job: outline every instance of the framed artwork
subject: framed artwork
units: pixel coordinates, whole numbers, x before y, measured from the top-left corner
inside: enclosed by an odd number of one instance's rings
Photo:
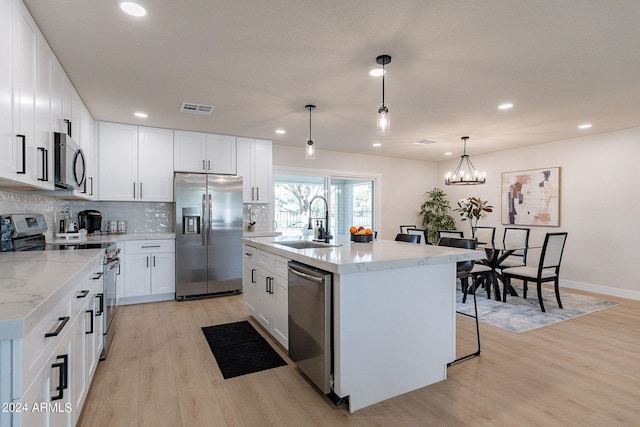
[[[502,173],[501,188],[501,220],[504,225],[540,226],[559,226],[560,202],[560,167],[545,168]]]

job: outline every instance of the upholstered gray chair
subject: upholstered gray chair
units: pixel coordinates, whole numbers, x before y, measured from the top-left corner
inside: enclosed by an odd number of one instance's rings
[[[532,266],[528,265],[523,266],[506,268],[502,270],[502,274],[506,281],[503,292],[503,302],[506,302],[507,290],[511,283],[512,278],[523,280],[523,298],[526,299],[528,282],[535,282],[537,286],[538,299],[542,312],[546,311],[544,307],[541,290],[542,283],[547,282],[553,282],[557,301],[559,308],[563,309],[560,297],[559,288],[559,271],[564,248],[568,232],[561,232],[557,233],[547,233],[543,245],[539,262],[537,266]]]
[[[471,272],[474,265],[474,260],[464,261],[456,263],[456,277],[460,280],[463,293],[463,303],[469,287],[469,278],[473,278]],[[467,249],[476,249],[476,243],[475,239],[467,239],[456,237],[441,237],[438,243],[439,246],[453,247]],[[475,315],[470,315],[462,312],[456,311],[459,314],[474,318],[475,318],[477,337],[477,350],[474,352],[456,359],[448,364],[448,366],[479,355],[481,350],[480,343],[479,320],[478,318],[477,305],[475,293],[473,293],[474,309]]]

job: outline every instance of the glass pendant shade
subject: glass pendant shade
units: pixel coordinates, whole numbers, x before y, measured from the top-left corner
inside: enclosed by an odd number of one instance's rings
[[[377,124],[377,134],[382,136],[390,134],[390,113],[388,107],[382,104],[378,105]]]
[[[311,160],[315,159],[315,147],[314,142],[311,138],[306,141],[306,158],[307,160]]]

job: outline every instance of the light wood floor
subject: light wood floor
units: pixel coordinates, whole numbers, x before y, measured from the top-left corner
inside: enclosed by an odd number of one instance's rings
[[[108,360],[100,363],[78,425],[90,427],[109,426],[394,426],[589,426],[640,425],[640,302],[607,298],[623,302],[616,307],[522,334],[513,334],[481,323],[482,355],[449,368],[447,380],[349,414],[346,405],[335,407],[306,381],[281,348],[272,343],[290,365],[227,380],[223,380],[200,327],[247,319],[240,296],[183,302],[166,302],[120,307],[117,332]],[[475,333],[473,320],[458,315],[458,352],[464,354],[473,348]]]

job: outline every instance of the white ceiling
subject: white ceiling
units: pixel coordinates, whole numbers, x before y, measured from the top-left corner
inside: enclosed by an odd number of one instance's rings
[[[468,134],[470,155],[640,126],[640,2],[636,0],[537,0],[533,1],[369,0],[139,0],[149,13],[143,18],[134,18],[120,12],[117,0],[24,0],[35,19],[95,119],[270,139],[276,144],[298,146],[302,148],[308,135],[308,104],[315,104],[312,133],[319,151],[323,149],[438,161],[445,159],[444,152],[453,150],[455,157],[462,151],[461,136]],[[379,54],[392,55],[385,79],[386,101],[391,111],[391,136],[377,137],[374,114],[381,99],[381,79],[367,76]],[[177,111],[183,101],[217,106],[211,116],[188,115]],[[498,111],[497,105],[509,101],[516,105],[510,111]],[[420,147],[409,143],[422,138],[438,143]],[[133,117],[134,110],[149,113],[147,120]],[[584,122],[594,123],[590,130],[576,130]],[[277,127],[287,130],[285,135],[274,134]],[[382,142],[381,148],[372,148],[372,142]]]

